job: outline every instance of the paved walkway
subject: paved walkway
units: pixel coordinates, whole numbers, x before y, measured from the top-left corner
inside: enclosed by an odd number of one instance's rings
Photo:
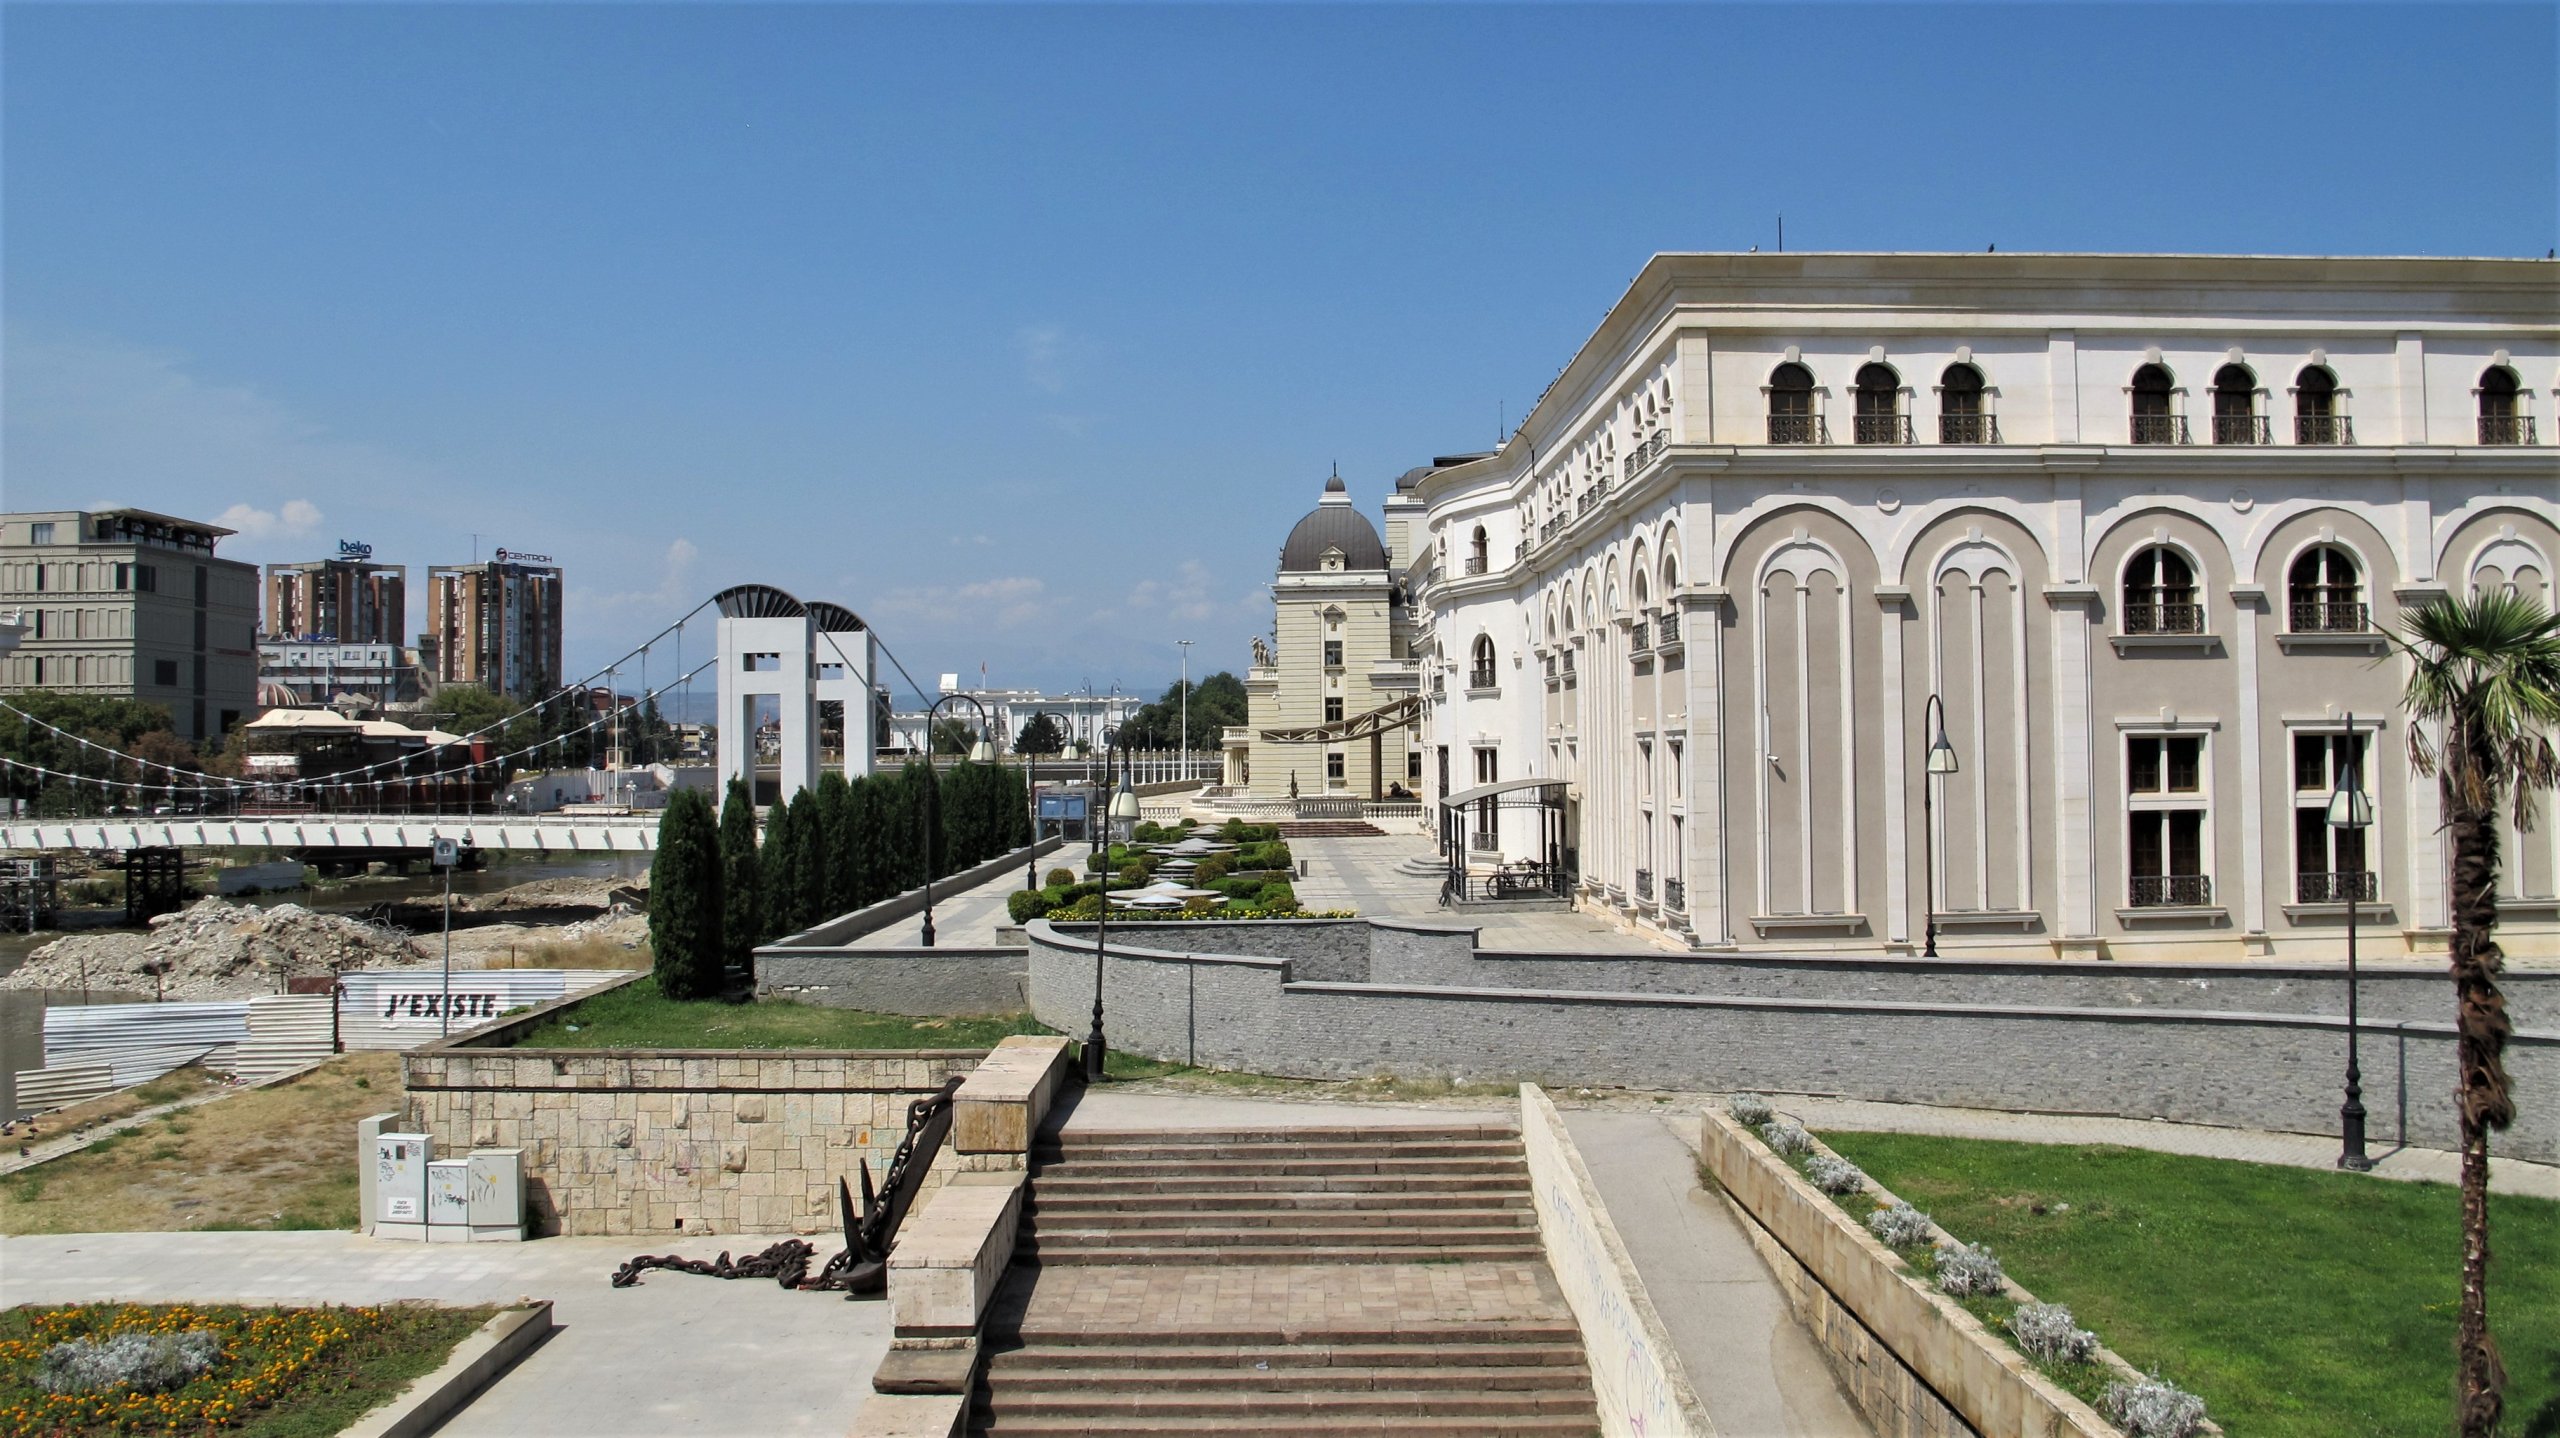
[[[1480,947],[1499,950],[1569,950],[1577,952],[1629,953],[1686,952],[1671,941],[1640,935],[1580,912],[1462,913],[1439,906],[1440,878],[1403,872],[1398,866],[1411,859],[1438,857],[1432,840],[1422,835],[1299,838],[1290,841],[1293,856],[1313,863],[1308,875],[1293,882],[1301,904],[1313,910],[1350,908],[1365,917],[1400,917],[1460,923],[1478,926]]]
[[[985,948],[993,945],[995,927],[1011,923],[1006,904],[1012,894],[1023,888],[1024,869],[1014,866],[972,889],[956,890],[937,884],[934,906],[937,946],[957,948]],[[899,920],[854,941],[854,948],[911,948],[921,944],[921,913]],[[1081,866],[1084,850],[1071,845],[1041,861],[1039,867],[1044,874],[1048,868]]]
[[[531,1433],[566,1438],[655,1438],[659,1435],[845,1434],[889,1340],[886,1304],[845,1302],[840,1295],[788,1292],[769,1281],[725,1281],[653,1271],[636,1288],[612,1290],[608,1276],[621,1262],[643,1251],[709,1258],[723,1247],[750,1252],[771,1239],[557,1238],[522,1244],[432,1245],[372,1240],[341,1232],[99,1234],[0,1237],[0,1305],[86,1301],[158,1301],[363,1304],[408,1299],[495,1304],[525,1297],[554,1299],[557,1331],[438,1431],[440,1438],[500,1438]]]

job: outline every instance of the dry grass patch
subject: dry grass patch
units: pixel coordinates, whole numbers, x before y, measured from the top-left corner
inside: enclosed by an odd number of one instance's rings
[[[146,1082],[75,1105],[36,1116],[38,1138],[49,1139],[68,1134],[80,1128],[115,1122],[138,1112],[193,1097],[228,1084],[228,1079],[191,1064]]]
[[[79,1152],[0,1179],[0,1231],[11,1234],[219,1229],[353,1228],[358,1216],[354,1134],[358,1119],[400,1106],[399,1054],[358,1053],[341,1056],[291,1081],[222,1098],[150,1122]]]

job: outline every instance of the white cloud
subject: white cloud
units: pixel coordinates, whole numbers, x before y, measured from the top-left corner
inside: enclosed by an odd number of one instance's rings
[[[1126,601],[1126,608],[1137,613],[1160,615],[1164,618],[1197,621],[1217,616],[1222,606],[1209,595],[1212,576],[1208,566],[1197,560],[1184,560],[1170,578],[1149,578],[1134,586]]]
[[[924,628],[981,634],[989,623],[1009,627],[1029,624],[1051,609],[1045,581],[1033,576],[1005,576],[954,586],[915,586],[890,591],[868,607],[867,612],[911,617],[928,621]]]
[[[322,512],[307,499],[286,500],[276,511],[262,510],[247,504],[234,504],[217,516],[216,523],[236,531],[241,539],[252,543],[281,539],[304,539],[318,533],[323,521]]]
[[[681,536],[670,543],[659,560],[656,582],[648,587],[615,592],[588,589],[571,584],[571,598],[580,621],[596,615],[631,615],[643,621],[670,621],[704,597],[696,591],[695,570],[701,551],[692,541]]]
[[[1061,392],[1067,385],[1067,353],[1070,341],[1066,331],[1061,326],[1024,326],[1015,332],[1014,346],[1022,362],[1026,380],[1036,388],[1049,393]]]

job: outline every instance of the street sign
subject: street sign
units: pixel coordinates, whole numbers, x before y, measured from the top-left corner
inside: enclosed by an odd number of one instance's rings
[[[454,867],[458,861],[458,843],[452,838],[438,838],[433,841],[432,860],[434,866],[448,869]]]
[[[1038,799],[1038,818],[1045,822],[1083,822],[1087,813],[1087,796],[1082,793],[1041,793]]]

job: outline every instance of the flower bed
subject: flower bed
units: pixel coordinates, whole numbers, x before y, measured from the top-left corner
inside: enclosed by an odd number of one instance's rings
[[[488,1319],[491,1310],[399,1306],[383,1308],[257,1308],[102,1304],[19,1309],[0,1314],[0,1438],[211,1432],[274,1436],[332,1433],[397,1392],[407,1381],[434,1368],[454,1344]]]

